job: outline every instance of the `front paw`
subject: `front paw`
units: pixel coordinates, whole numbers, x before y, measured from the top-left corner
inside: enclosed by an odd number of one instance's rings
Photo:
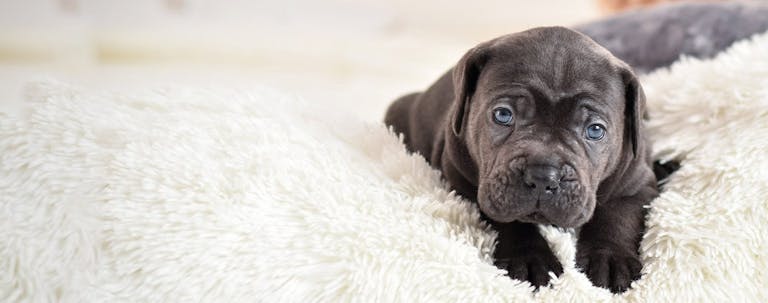
[[[577,251],[577,266],[583,270],[594,285],[600,287],[609,289],[614,293],[621,293],[627,290],[632,282],[640,278],[642,266],[638,254],[630,252],[626,249],[605,247],[580,247]]]
[[[550,279],[549,272],[554,272],[558,277],[563,271],[562,266],[549,248],[545,247],[522,248],[507,252],[500,253],[496,253],[494,264],[499,268],[507,270],[509,277],[523,281],[528,281],[536,288],[546,285]]]

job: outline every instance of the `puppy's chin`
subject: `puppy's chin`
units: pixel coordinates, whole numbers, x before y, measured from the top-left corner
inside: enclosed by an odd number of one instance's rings
[[[499,223],[509,223],[515,221],[522,221],[523,214],[521,214],[510,209],[500,209],[491,205],[493,203],[483,203],[482,201],[478,201],[479,207],[481,212],[487,217],[493,221]]]
[[[550,225],[562,228],[577,228],[588,222],[592,215],[593,211],[592,209],[582,209],[576,213],[564,218],[552,218],[545,213],[540,211],[535,211],[525,214],[516,214],[513,212],[499,212],[495,209],[485,210],[481,205],[480,209],[483,214],[495,222],[502,223],[508,223],[516,221],[521,222],[537,224]]]
[[[593,212],[592,210],[580,209],[581,210],[573,214],[569,214],[563,218],[552,218],[548,217],[544,214],[536,212],[527,216],[522,217],[519,221],[523,222],[541,224],[547,225],[551,225],[562,228],[576,228],[580,227],[584,224],[589,221]]]

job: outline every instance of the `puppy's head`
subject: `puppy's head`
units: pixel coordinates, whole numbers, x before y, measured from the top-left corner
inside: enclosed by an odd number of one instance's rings
[[[478,200],[481,211],[494,221],[503,222],[519,221],[557,225],[563,227],[577,227],[587,222],[593,214],[600,185],[619,169],[620,165],[638,157],[639,127],[645,101],[641,87],[629,67],[586,36],[562,27],[534,29],[498,38],[479,45],[468,52],[453,70],[455,97],[451,119],[452,133],[466,146],[478,169]]]

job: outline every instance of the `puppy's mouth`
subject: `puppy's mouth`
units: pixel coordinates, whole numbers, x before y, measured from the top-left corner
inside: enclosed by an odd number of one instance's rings
[[[584,218],[586,214],[582,209],[576,217],[569,220],[565,218],[557,219],[552,219],[547,216],[543,211],[536,211],[532,212],[525,215],[514,217],[506,217],[506,220],[494,220],[494,217],[487,214],[485,215],[493,220],[502,223],[507,222],[517,221],[527,223],[549,225],[556,227],[563,228],[570,228],[577,227],[583,224]]]
[[[546,216],[542,214],[543,213],[537,211],[524,216],[523,220],[524,219],[527,221],[538,223],[548,224],[550,223]]]
[[[501,171],[480,183],[478,194],[478,200],[481,211],[491,220],[501,223],[516,221],[539,224],[552,225],[560,227],[575,227],[584,223],[591,215],[594,204],[594,194],[574,177],[563,178],[555,193],[547,193],[537,192],[525,183],[515,170]]]
[[[499,212],[492,213],[492,215],[481,210],[484,214],[493,220],[500,223],[516,221],[536,224],[551,225],[559,227],[561,226],[556,220],[554,221],[547,217],[544,212],[538,210],[525,214],[515,216],[513,215],[501,215],[500,217]]]

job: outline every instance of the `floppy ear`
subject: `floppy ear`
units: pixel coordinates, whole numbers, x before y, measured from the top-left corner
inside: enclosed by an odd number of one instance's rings
[[[622,79],[624,84],[625,98],[625,138],[629,139],[631,143],[634,158],[638,158],[640,139],[640,127],[645,114],[645,106],[646,102],[643,90],[636,76],[630,69],[625,67],[622,72]]]
[[[464,55],[456,66],[452,72],[455,97],[452,107],[452,128],[455,136],[461,136],[464,122],[464,118],[468,115],[469,103],[475,90],[478,78],[483,67],[488,59],[488,55],[491,41],[480,44],[470,50]]]

